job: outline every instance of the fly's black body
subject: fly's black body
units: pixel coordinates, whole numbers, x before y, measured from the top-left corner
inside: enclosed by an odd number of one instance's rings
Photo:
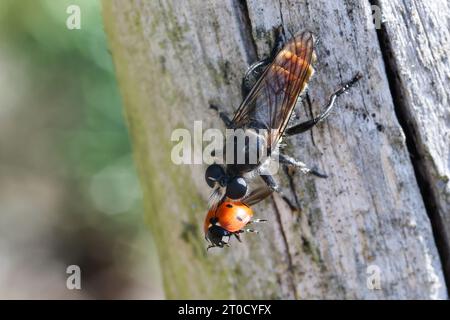
[[[213,208],[226,199],[243,202],[249,205],[259,202],[274,191],[280,192],[280,187],[273,177],[270,168],[270,162],[276,158],[281,165],[293,166],[299,168],[301,172],[324,178],[326,176],[307,166],[302,162],[281,153],[278,148],[282,137],[295,135],[307,131],[328,117],[332,110],[336,98],[345,92],[362,77],[359,73],[351,80],[342,86],[330,96],[328,104],[323,112],[319,116],[288,128],[288,124],[299,96],[305,91],[307,84],[314,72],[312,65],[316,58],[314,51],[314,38],[312,33],[307,31],[293,37],[287,42],[283,31],[280,27],[277,31],[277,42],[271,58],[260,61],[252,65],[246,73],[243,80],[243,93],[245,98],[231,120],[218,106],[210,106],[216,110],[228,129],[232,129],[244,136],[244,142],[239,143],[239,136],[227,139],[223,154],[225,162],[225,166],[214,164],[208,167],[205,174],[206,181],[210,187],[214,188],[210,204]],[[249,180],[259,177],[264,183],[255,188],[249,188]],[[233,150],[231,158],[226,157],[229,152]]]

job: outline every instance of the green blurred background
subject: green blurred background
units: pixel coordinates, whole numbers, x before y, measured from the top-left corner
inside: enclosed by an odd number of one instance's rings
[[[131,149],[112,63],[103,28],[100,2],[95,0],[0,0],[0,298],[164,298],[155,247],[144,223],[140,189],[132,159]],[[66,267],[73,264],[81,267],[81,290],[67,290],[66,285]],[[81,30],[70,30],[66,27],[67,7],[74,4],[81,8]]]

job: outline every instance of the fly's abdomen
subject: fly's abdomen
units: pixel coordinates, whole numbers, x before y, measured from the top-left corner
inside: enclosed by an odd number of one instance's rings
[[[279,52],[272,65],[270,71],[274,73],[275,76],[271,84],[275,94],[279,94],[281,91],[290,92],[289,86],[293,86],[295,82],[300,81],[302,82],[298,84],[299,91],[290,93],[300,94],[304,91],[309,80],[313,74],[314,70],[310,63],[310,62],[315,60],[315,56],[312,52],[313,57],[307,56],[308,52],[303,43],[299,39],[294,38]]]
[[[267,131],[249,128],[247,129],[235,129],[232,134],[226,136],[225,153],[225,161],[229,169],[235,173],[241,173],[250,171],[258,167],[262,160],[269,156],[267,153],[268,152],[267,143]]]

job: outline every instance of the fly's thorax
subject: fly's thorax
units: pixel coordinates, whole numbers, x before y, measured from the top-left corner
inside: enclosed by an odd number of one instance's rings
[[[267,130],[251,128],[247,128],[243,129],[227,129],[225,142],[224,157],[227,168],[232,174],[247,172],[257,168],[264,159],[270,156],[267,146],[268,136]]]

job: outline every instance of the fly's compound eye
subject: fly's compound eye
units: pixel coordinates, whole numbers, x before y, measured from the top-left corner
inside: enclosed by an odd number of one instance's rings
[[[225,173],[223,169],[220,165],[215,164],[211,164],[207,169],[205,173],[205,179],[208,185],[212,188],[214,187],[216,182],[221,183],[225,177]]]
[[[247,188],[247,183],[244,178],[240,177],[235,177],[228,182],[226,192],[226,196],[231,199],[235,200],[240,199],[245,196],[248,186]]]

